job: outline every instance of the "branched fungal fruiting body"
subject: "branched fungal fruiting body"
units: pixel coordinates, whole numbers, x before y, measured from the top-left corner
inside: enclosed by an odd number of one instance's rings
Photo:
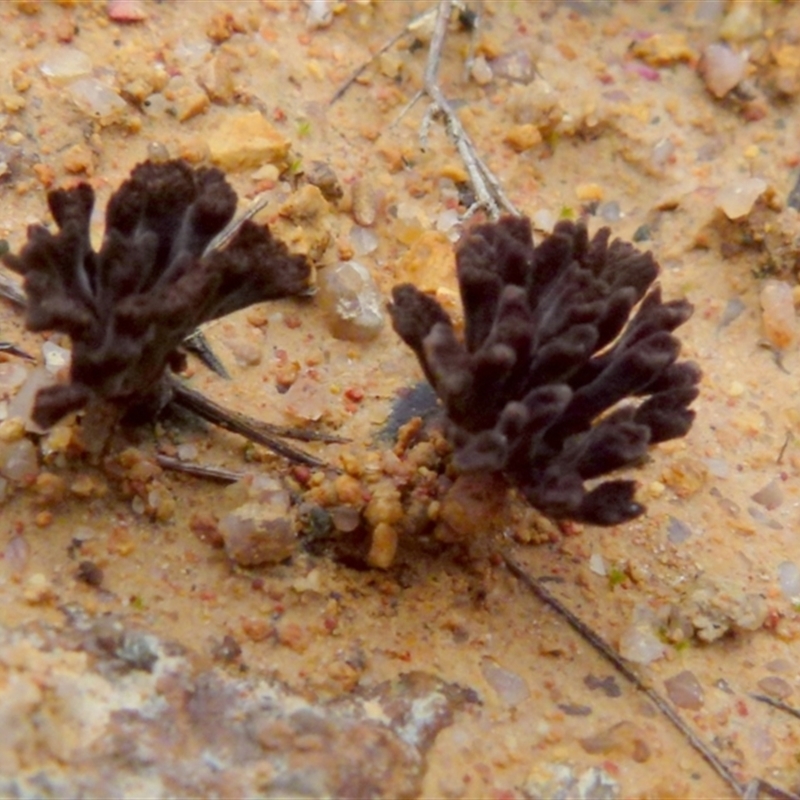
[[[591,240],[583,223],[562,222],[535,248],[528,219],[507,217],[496,223],[479,225],[466,233],[456,251],[457,274],[465,315],[464,341],[460,340],[446,311],[431,297],[408,284],[395,287],[390,311],[395,329],[416,354],[426,376],[438,394],[446,414],[446,432],[454,448],[454,463],[461,472],[502,472],[536,507],[553,516],[609,526],[629,520],[645,511],[634,499],[635,481],[609,480],[587,489],[585,482],[641,460],[650,444],[686,435],[695,415],[687,406],[697,397],[700,370],[693,362],[677,362],[681,343],[671,332],[690,317],[693,307],[685,300],[663,302],[659,286],[651,287],[659,271],[653,257],[620,240],[609,242],[610,231],[604,227]]]
[[[108,401],[125,413],[148,405],[165,391],[163,377],[167,366],[175,367],[182,362],[181,341],[200,324],[261,301],[300,293],[308,287],[311,269],[304,256],[293,255],[263,227],[249,221],[244,223],[225,249],[202,255],[209,242],[230,222],[236,210],[237,196],[218,169],[193,169],[180,159],[161,163],[146,162],[137,166],[107,204],[105,237],[99,252],[93,251],[90,240],[90,223],[95,191],[87,184],[48,193],[48,204],[60,231],[54,234],[41,225],[28,229],[29,241],[18,255],[6,255],[2,260],[23,277],[27,299],[27,327],[32,331],[55,330],[69,334],[73,345],[69,382],[40,390],[32,416],[44,428],[95,400]]]

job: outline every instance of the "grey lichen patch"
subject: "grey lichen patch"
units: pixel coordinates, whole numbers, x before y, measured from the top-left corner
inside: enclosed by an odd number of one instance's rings
[[[410,798],[420,794],[427,753],[440,730],[452,724],[458,712],[480,701],[473,691],[418,670],[330,701],[318,701],[307,693],[300,695],[278,681],[263,678],[239,679],[221,670],[197,668],[193,655],[150,634],[145,635],[110,617],[97,620],[71,607],[66,628],[59,630],[41,624],[34,629],[0,629],[0,671],[14,690],[0,693],[0,713],[6,723],[0,742],[0,792],[5,796],[41,796],[44,785],[60,796],[320,796]],[[153,657],[141,662],[145,651]]]

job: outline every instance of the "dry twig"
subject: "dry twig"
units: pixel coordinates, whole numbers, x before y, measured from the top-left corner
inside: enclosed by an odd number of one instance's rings
[[[208,466],[186,461],[161,454],[156,454],[156,462],[165,469],[226,484],[234,483],[242,479],[244,473],[233,471],[218,467]]]
[[[453,107],[440,88],[438,80],[439,67],[453,4],[451,0],[439,0],[433,36],[430,45],[425,74],[424,91],[432,101],[423,121],[422,142],[425,147],[427,126],[431,117],[440,116],[444,119],[445,129],[457,150],[467,170],[477,200],[465,213],[465,217],[469,217],[478,210],[485,210],[491,218],[496,219],[503,212],[519,215],[518,211],[506,194],[497,178],[478,154],[474,144],[461,123]]]
[[[171,388],[173,393],[171,402],[224,429],[243,436],[254,443],[260,444],[291,461],[319,468],[327,466],[323,461],[282,441],[279,437],[292,438],[305,441],[344,442],[344,439],[328,434],[277,426],[255,420],[247,416],[224,408],[200,393],[193,390],[170,377]]]
[[[491,218],[496,219],[504,212],[518,215],[519,211],[504,191],[500,182],[485,162],[479,155],[474,143],[464,128],[452,104],[445,96],[439,84],[439,70],[452,10],[462,5],[450,0],[439,0],[435,10],[436,17],[424,77],[424,85],[401,112],[398,119],[402,118],[425,94],[432,101],[423,118],[420,133],[421,145],[426,148],[431,121],[438,116],[442,118],[448,136],[457,150],[465,166],[476,199],[464,214],[465,219],[479,210],[484,210]],[[401,33],[392,38],[377,51],[376,55],[360,66],[336,92],[331,100],[331,104],[340,99],[357,78],[376,57],[390,49],[400,38],[433,13],[435,9],[431,9],[413,19]]]

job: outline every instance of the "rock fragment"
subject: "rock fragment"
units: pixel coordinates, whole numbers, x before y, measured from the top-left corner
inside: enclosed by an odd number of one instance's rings
[[[680,708],[691,710],[700,710],[704,703],[704,693],[702,687],[694,673],[688,670],[684,670],[665,680],[665,688],[668,696],[672,703]]]
[[[326,316],[331,333],[336,338],[351,341],[367,341],[375,338],[384,326],[383,298],[369,270],[361,263],[354,261],[345,261],[321,271],[319,281],[319,302]]]
[[[766,337],[771,344],[780,350],[785,350],[797,341],[797,320],[794,306],[792,289],[787,282],[771,279],[764,282],[759,297],[762,310],[762,323]]]
[[[219,527],[227,554],[233,561],[242,566],[254,566],[279,563],[292,555],[297,545],[298,525],[288,491],[277,481],[272,481],[270,485],[257,492],[257,498],[243,504],[221,518]]]
[[[241,114],[225,115],[208,138],[210,156],[213,163],[225,170],[233,172],[256,168],[269,163],[278,164],[286,160],[291,142],[282,134],[258,111]]]
[[[758,199],[767,190],[767,183],[763,179],[753,177],[734,181],[720,188],[717,193],[716,200],[716,206],[731,220],[737,220],[749,214]]]
[[[704,49],[698,68],[698,72],[703,79],[707,89],[717,98],[721,99],[731,91],[744,78],[747,63],[747,59],[742,53],[737,53],[725,44],[712,44]]]

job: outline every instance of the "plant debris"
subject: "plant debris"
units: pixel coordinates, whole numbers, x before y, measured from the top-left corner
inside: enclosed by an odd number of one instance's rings
[[[109,201],[106,213],[106,233],[99,253],[90,244],[90,220],[95,197],[92,187],[85,183],[48,193],[48,205],[60,231],[54,234],[40,224],[29,229],[29,241],[18,255],[5,254],[3,263],[24,276],[27,299],[27,327],[32,331],[57,330],[68,334],[73,342],[69,381],[42,389],[37,395],[32,417],[41,426],[50,427],[67,414],[100,402],[129,417],[150,416],[171,399],[169,384],[164,378],[167,367],[179,369],[184,360],[180,344],[198,325],[260,301],[299,294],[307,289],[312,269],[304,256],[294,255],[264,227],[245,220],[225,249],[204,254],[207,244],[231,221],[236,209],[236,195],[219,169],[193,169],[181,159],[161,163],[147,162],[138,165]]]
[[[395,287],[390,311],[397,334],[413,349],[446,410],[446,433],[455,450],[454,464],[461,473],[502,472],[535,507],[552,516],[603,525],[615,525],[640,515],[645,509],[634,499],[634,480],[607,480],[587,490],[585,482],[641,460],[650,444],[686,435],[695,416],[688,406],[698,394],[699,368],[692,362],[677,362],[681,344],[671,332],[690,317],[693,308],[687,300],[663,302],[659,286],[651,287],[659,271],[653,257],[618,239],[609,243],[610,229],[603,228],[590,240],[585,225],[564,220],[535,248],[529,219],[509,217],[475,227],[461,240],[456,253],[457,273],[465,316],[464,340],[460,342],[450,317],[437,301],[408,283]]]

